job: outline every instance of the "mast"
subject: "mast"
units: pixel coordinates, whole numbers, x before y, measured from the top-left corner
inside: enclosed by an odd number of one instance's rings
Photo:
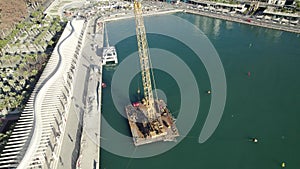
[[[150,56],[148,50],[148,44],[146,36],[146,32],[144,24],[144,22],[142,14],[142,9],[141,2],[137,0],[135,0],[134,3],[134,10],[136,26],[136,32],[138,47],[138,52],[140,61],[141,71],[142,81],[143,85],[144,93],[145,104],[147,108],[147,116],[151,122],[152,121],[156,119],[156,117],[154,104],[154,100],[151,81],[150,70],[151,72],[150,61]]]
[[[104,27],[105,33],[106,38],[105,36],[106,42],[106,46],[109,47],[108,35],[105,21],[104,23]]]

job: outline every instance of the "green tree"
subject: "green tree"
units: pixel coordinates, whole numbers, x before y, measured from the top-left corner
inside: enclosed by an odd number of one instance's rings
[[[296,7],[299,8],[300,8],[300,1],[298,1],[300,0],[296,1]]]
[[[10,80],[9,78],[8,83],[13,89],[15,86],[15,81],[11,79]]]
[[[10,107],[13,108],[17,108],[19,106],[20,102],[17,100],[13,98],[15,97],[11,97],[10,103]]]
[[[0,40],[0,49],[1,49],[7,45],[8,41],[9,40],[4,39],[2,40]]]
[[[51,39],[48,43],[49,46],[52,46],[54,43]]]
[[[25,24],[21,22],[22,23],[20,23],[15,27],[20,30],[25,28]]]
[[[31,71],[31,76],[35,76],[38,72],[38,70],[34,69]]]
[[[25,79],[21,79],[19,82],[22,87],[24,87],[26,83],[26,80]]]
[[[15,98],[20,102],[23,101],[24,97],[25,96],[23,96],[19,94],[19,96],[18,94]]]
[[[12,98],[17,95],[16,94],[15,92],[14,92],[9,92],[9,96],[11,96],[11,98]],[[15,100],[16,99],[12,99],[11,100]]]
[[[3,92],[5,92],[6,93],[11,91],[11,90],[10,86],[6,85],[5,84],[2,88]]]

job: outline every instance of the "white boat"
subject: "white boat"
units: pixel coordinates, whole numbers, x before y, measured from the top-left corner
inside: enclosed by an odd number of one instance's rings
[[[263,15],[257,15],[256,17],[257,19],[261,19],[265,16]]]
[[[114,65],[118,63],[117,53],[116,50],[115,46],[111,46],[109,45],[107,31],[106,26],[104,26],[106,38],[106,47],[103,47],[102,58],[102,65]]]
[[[298,20],[294,20],[289,22],[292,24],[296,24],[300,21]]]
[[[103,65],[110,64],[117,64],[118,62],[116,48],[113,46],[106,46],[108,47],[103,47],[102,63]]]

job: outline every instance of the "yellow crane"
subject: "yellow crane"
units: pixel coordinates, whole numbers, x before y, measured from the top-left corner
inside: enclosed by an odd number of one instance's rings
[[[152,87],[150,70],[151,68],[151,64],[149,52],[148,44],[146,36],[146,32],[144,24],[144,22],[142,14],[142,10],[141,1],[134,0],[134,10],[136,26],[136,34],[138,46],[138,53],[140,60],[141,71],[143,87],[144,91],[144,100],[145,98],[144,104],[146,105],[147,109],[147,115],[150,121],[156,119],[156,113],[154,105],[154,99]]]
[[[125,109],[127,116],[133,139],[135,147],[136,146],[147,144],[159,141],[176,141],[176,137],[179,136],[179,133],[176,126],[174,122],[175,121],[171,114],[170,110],[167,107],[166,103],[162,100],[157,98],[157,94],[155,93],[156,98],[154,99],[152,84],[155,89],[155,80],[153,74],[151,61],[149,51],[143,17],[142,14],[142,10],[141,1],[134,0],[134,10],[136,26],[136,34],[138,46],[138,52],[140,64],[144,95],[144,99],[142,101],[143,104],[136,103],[125,106]],[[154,79],[151,82],[151,76]]]

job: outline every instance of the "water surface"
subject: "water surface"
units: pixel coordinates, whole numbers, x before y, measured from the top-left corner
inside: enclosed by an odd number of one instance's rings
[[[183,168],[194,169],[255,169],[280,168],[281,162],[285,161],[288,168],[299,168],[300,143],[300,86],[300,37],[296,34],[252,26],[199,16],[180,13],[176,15],[190,22],[200,29],[210,40],[219,54],[225,71],[227,83],[227,96],[225,109],[220,124],[209,140],[202,144],[198,144],[198,137],[206,118],[210,105],[211,98],[206,92],[210,87],[209,76],[203,64],[188,46],[177,40],[169,37],[156,34],[148,34],[149,47],[168,50],[180,57],[191,69],[198,83],[201,100],[198,116],[191,131],[182,135],[183,139],[176,147],[165,153],[149,158],[127,158],[116,155],[101,149],[101,169],[108,169],[151,169],[155,168],[168,169],[179,169]],[[118,38],[120,34],[129,31],[135,31],[134,20],[111,21],[107,26],[110,43],[116,45],[120,62],[137,50],[136,37],[132,36],[119,42]],[[131,135],[127,121],[117,111],[111,97],[110,86],[111,80],[114,73],[114,69],[104,69],[103,76],[103,81],[109,85],[103,90],[102,107],[104,117],[115,130],[128,136]],[[161,89],[166,95],[170,109],[176,117],[180,106],[180,92],[175,80],[166,72],[154,70],[157,88]],[[132,101],[137,100],[136,90],[141,86],[140,79],[137,75],[131,84],[129,93]],[[146,29],[149,22],[159,16],[145,18]],[[248,140],[252,137],[259,138],[259,143],[255,144]],[[176,27],[182,25],[169,25],[171,31],[176,31]],[[110,141],[107,137],[102,135],[104,141]],[[157,27],[165,23],[155,23]],[[247,76],[250,71],[251,77]],[[194,32],[184,32],[188,34]],[[136,66],[139,67],[138,60]]]

